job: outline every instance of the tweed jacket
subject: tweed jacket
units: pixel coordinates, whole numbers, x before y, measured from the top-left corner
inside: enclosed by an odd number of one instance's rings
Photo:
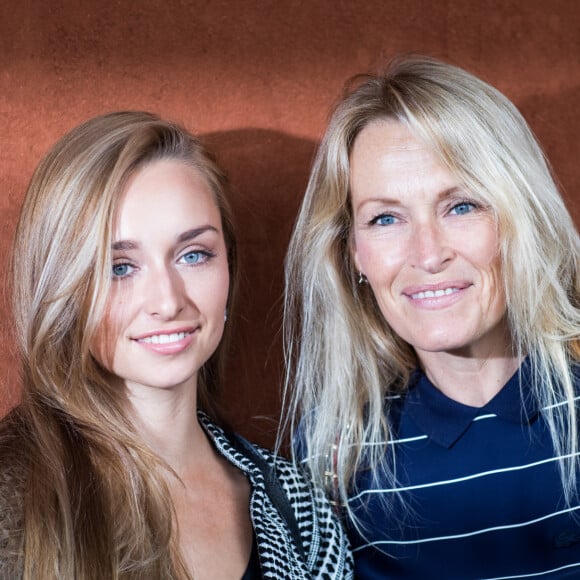
[[[251,484],[250,512],[262,574],[264,578],[284,580],[319,579],[330,580],[349,579],[353,577],[353,565],[347,539],[323,494],[312,487],[302,473],[289,462],[263,449],[254,446],[269,465],[273,467],[294,514],[302,542],[302,550],[298,549],[283,517],[267,492],[265,479],[262,471],[254,462],[232,444],[231,439],[222,429],[210,421],[206,415],[199,413],[199,420],[208,437],[222,456],[245,473]],[[13,580],[22,577],[23,551],[23,539],[22,502],[25,483],[25,459],[20,452],[21,446],[18,441],[4,438],[2,442],[0,473],[0,580]]]

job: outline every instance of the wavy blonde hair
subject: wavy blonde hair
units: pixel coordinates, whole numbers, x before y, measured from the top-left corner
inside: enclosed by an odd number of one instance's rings
[[[15,239],[12,264],[15,326],[22,357],[23,391],[22,403],[5,423],[22,449],[21,455],[26,468],[24,498],[23,562],[24,578],[71,579],[190,578],[177,547],[174,509],[168,493],[161,462],[140,439],[123,409],[124,391],[91,354],[99,323],[103,318],[110,284],[112,227],[114,215],[127,180],[139,168],[158,159],[180,160],[192,167],[208,181],[221,214],[230,267],[230,303],[233,298],[236,275],[236,248],[225,177],[200,142],[182,128],[145,112],[119,112],[97,117],[72,130],[52,148],[37,167],[26,194]],[[220,385],[224,342],[200,372],[199,405],[216,418],[217,408],[213,403]]]
[[[579,360],[579,236],[556,186],[542,150],[516,107],[496,89],[460,68],[425,57],[409,56],[393,60],[384,73],[356,77],[335,109],[313,165],[313,169],[289,247],[286,264],[285,331],[287,367],[284,428],[295,434],[298,426],[300,455],[305,457],[315,482],[348,508],[347,499],[354,475],[363,463],[373,469],[376,476],[396,484],[387,444],[392,432],[389,422],[389,395],[403,393],[418,362],[412,348],[393,332],[379,310],[368,285],[359,285],[351,253],[352,219],[349,185],[349,158],[354,142],[363,128],[377,120],[393,120],[404,124],[431,149],[468,190],[475,192],[494,209],[500,235],[503,279],[507,298],[507,312],[516,354],[533,359],[532,389],[541,407],[559,405],[546,415],[556,452],[564,457],[560,462],[563,485],[568,498],[575,488],[578,446],[572,365]]]

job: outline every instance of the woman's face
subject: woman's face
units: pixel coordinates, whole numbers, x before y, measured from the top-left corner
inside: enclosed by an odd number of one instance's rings
[[[102,346],[97,351],[110,353],[100,358],[105,366],[124,381],[131,390],[141,386],[160,388],[195,385],[198,371],[216,349],[222,337],[229,282],[227,255],[219,211],[209,186],[199,172],[182,162],[174,160],[160,160],[144,166],[132,176],[123,195],[116,217],[112,246],[111,289],[107,305],[107,315],[99,331]]]
[[[357,136],[351,156],[351,200],[354,219],[353,232],[353,256],[357,268],[365,274],[382,313],[393,330],[414,348],[422,362],[432,353],[447,352],[485,358],[499,350],[504,353],[509,341],[505,320],[506,304],[502,283],[497,229],[492,210],[477,196],[463,188],[455,177],[438,160],[402,123],[384,120],[371,123]]]

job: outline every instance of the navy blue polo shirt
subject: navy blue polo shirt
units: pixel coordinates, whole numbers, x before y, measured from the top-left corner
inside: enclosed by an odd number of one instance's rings
[[[393,488],[374,482],[368,470],[359,473],[350,504],[365,526],[362,534],[349,525],[349,535],[354,551],[357,578],[445,579],[580,578],[580,503],[575,500],[569,506],[564,501],[558,465],[545,419],[550,410],[538,408],[528,388],[527,361],[495,397],[483,408],[469,407],[448,398],[431,384],[423,373],[417,374],[408,393],[393,403],[391,417],[396,434],[390,446],[395,458],[398,491],[402,502],[392,501],[396,496]],[[519,372],[522,377],[523,394],[520,390]]]

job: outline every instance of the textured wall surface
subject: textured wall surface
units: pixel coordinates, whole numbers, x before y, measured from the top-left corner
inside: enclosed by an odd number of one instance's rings
[[[31,172],[46,149],[69,128],[96,114],[125,108],[150,110],[178,121],[206,137],[233,181],[240,236],[244,283],[239,311],[231,317],[238,327],[227,390],[234,423],[242,432],[264,443],[271,444],[278,414],[282,370],[280,324],[283,256],[315,148],[323,132],[329,109],[349,76],[372,69],[397,52],[427,53],[468,68],[506,93],[520,108],[545,147],[577,220],[580,224],[580,102],[580,4],[571,0],[374,0],[359,1],[329,0],[161,0],[121,1],[23,0],[1,6],[0,28],[0,260],[8,253],[20,204]],[[0,411],[17,401],[19,390],[7,299],[1,300],[0,330],[5,347],[0,351]]]

